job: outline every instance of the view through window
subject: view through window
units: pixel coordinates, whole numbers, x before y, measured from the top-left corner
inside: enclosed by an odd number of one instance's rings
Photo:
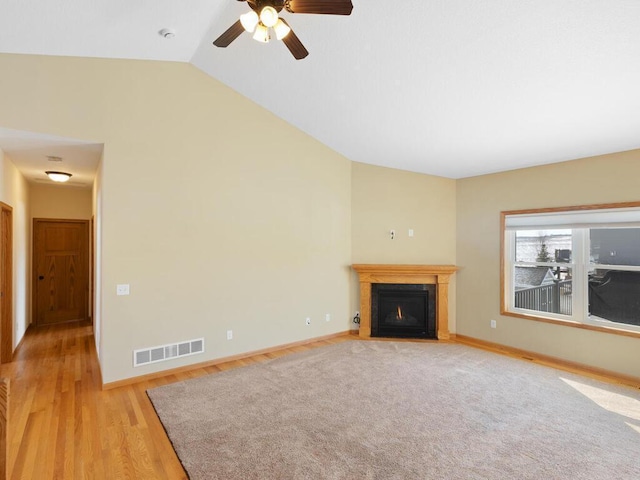
[[[640,204],[632,206],[605,208],[558,209],[542,211],[503,212],[503,230],[504,279],[503,313],[568,321],[597,326],[640,332]]]

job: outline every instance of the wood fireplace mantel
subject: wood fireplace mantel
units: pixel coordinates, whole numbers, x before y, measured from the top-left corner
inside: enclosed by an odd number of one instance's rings
[[[436,284],[436,331],[438,339],[449,339],[448,312],[448,288],[450,277],[457,271],[458,267],[451,265],[402,265],[380,264],[355,264],[351,267],[358,273],[360,285],[360,325],[359,336],[365,338],[371,338],[371,284]]]

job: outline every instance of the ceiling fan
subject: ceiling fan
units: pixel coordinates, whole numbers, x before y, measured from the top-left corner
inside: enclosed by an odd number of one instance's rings
[[[351,0],[237,0],[247,2],[252,10],[245,14],[213,42],[215,46],[225,48],[245,31],[253,34],[253,38],[259,42],[266,43],[271,39],[269,29],[272,28],[278,40],[282,40],[294,57],[299,60],[306,57],[309,53],[288,24],[279,14],[283,9],[290,13],[345,15],[350,15],[353,8]]]

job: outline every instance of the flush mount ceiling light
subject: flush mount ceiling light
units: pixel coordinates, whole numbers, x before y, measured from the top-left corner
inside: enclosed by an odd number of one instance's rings
[[[71,178],[72,174],[66,172],[52,171],[46,171],[47,176],[53,181],[56,182],[62,183],[66,182]]]
[[[245,31],[253,34],[253,38],[262,43],[268,43],[270,39],[269,29],[274,29],[277,39],[282,41],[296,59],[305,58],[309,53],[284,19],[280,18],[279,14],[283,9],[290,13],[324,14],[339,15],[350,15],[353,8],[351,0],[238,0],[247,2],[250,7],[251,11],[241,15],[239,20],[213,42],[214,46],[225,48]]]

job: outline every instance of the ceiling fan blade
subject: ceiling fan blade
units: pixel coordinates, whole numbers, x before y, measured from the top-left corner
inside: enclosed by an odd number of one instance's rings
[[[298,60],[305,58],[309,53],[295,33],[291,30],[282,40],[283,42],[295,58]],[[287,22],[283,19],[281,19],[286,25],[290,27]]]
[[[350,15],[353,9],[353,5],[351,0],[285,0],[285,9],[291,13],[323,14],[344,15]]]
[[[225,48],[241,34],[245,31],[239,19],[227,30],[214,41],[213,44],[218,47]]]

